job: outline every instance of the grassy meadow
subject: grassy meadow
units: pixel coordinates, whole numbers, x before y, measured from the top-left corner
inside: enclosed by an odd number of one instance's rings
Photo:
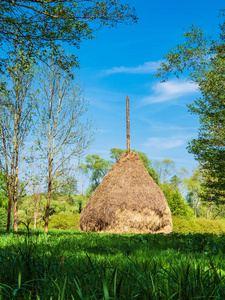
[[[173,233],[168,235],[158,234],[130,234],[124,235],[89,233],[82,233],[77,230],[50,230],[49,234],[44,234],[42,230],[30,230],[20,229],[18,233],[5,234],[5,230],[0,231],[0,299],[117,299],[225,299],[225,235],[191,233],[187,234]]]

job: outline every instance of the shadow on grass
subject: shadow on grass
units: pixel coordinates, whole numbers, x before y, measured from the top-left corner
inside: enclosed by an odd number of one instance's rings
[[[56,253],[65,253],[68,255],[72,255],[82,253],[87,253],[97,255],[116,255],[119,253],[125,255],[135,254],[137,252],[144,252],[144,253],[170,250],[176,252],[188,253],[192,252],[197,253],[210,253],[211,255],[215,255],[219,253],[225,253],[225,235],[201,234],[183,234],[173,233],[165,235],[166,234],[122,234],[124,235],[114,234],[92,233],[80,232],[77,230],[61,231],[63,230],[50,230],[48,234],[43,233],[43,230],[29,230],[29,235],[27,229],[20,229],[17,233],[13,232],[10,232],[12,243],[8,242],[7,247],[8,251],[10,248],[21,247],[25,243],[29,243],[33,245],[42,252],[45,250]],[[7,235],[4,229],[0,229],[0,236],[3,240]]]

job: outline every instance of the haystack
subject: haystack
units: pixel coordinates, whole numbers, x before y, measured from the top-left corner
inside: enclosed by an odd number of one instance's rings
[[[137,153],[130,151],[121,156],[104,178],[101,183],[96,189],[83,209],[81,214],[80,223],[80,230],[85,231],[105,232],[114,233],[149,233],[147,232],[157,233],[161,232],[169,234],[172,230],[172,222],[171,213],[164,195],[162,191],[148,173]]]

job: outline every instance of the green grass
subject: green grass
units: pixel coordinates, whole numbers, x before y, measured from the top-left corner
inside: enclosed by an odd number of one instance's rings
[[[183,299],[225,299],[225,236],[208,234],[178,234],[174,233],[169,235],[157,234],[158,235],[146,234],[142,235],[136,234],[123,235],[90,233],[81,233],[77,231],[69,231],[51,230],[47,235],[38,230],[32,231],[28,237],[25,230],[21,230],[17,233],[5,234],[3,231],[0,235],[0,299]]]

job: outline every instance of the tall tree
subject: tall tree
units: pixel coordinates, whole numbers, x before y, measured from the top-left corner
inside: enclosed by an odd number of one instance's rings
[[[168,158],[167,158],[162,161],[155,161],[154,163],[154,167],[159,177],[159,181],[161,184],[165,183],[165,182],[168,178],[175,170],[175,162],[172,160]]]
[[[7,66],[8,84],[2,92],[1,95],[1,100],[2,104],[0,110],[0,149],[2,157],[0,167],[6,179],[8,192],[8,211],[7,232],[9,231],[11,214],[12,200],[14,205],[14,230],[17,231],[17,211],[18,195],[19,173],[19,168],[26,158],[29,147],[25,147],[25,142],[32,128],[32,116],[35,103],[31,93],[31,85],[34,75],[33,62],[26,54],[18,50],[13,54],[11,56],[11,62]]]
[[[166,198],[171,211],[172,215],[177,216],[183,217],[189,219],[194,217],[193,209],[189,206],[182,194],[178,187],[173,187],[175,186],[167,182],[165,183],[160,185],[161,188]]]
[[[202,179],[201,172],[198,168],[197,170],[195,170],[190,178],[186,178],[184,181],[184,185],[188,191],[188,201],[191,207],[193,207],[195,213],[195,217],[197,217],[198,206],[199,207],[201,203],[201,201],[200,196],[202,192],[202,188],[201,185]]]
[[[77,194],[77,183],[76,174],[71,172],[72,173],[69,173],[57,176],[57,180],[55,180],[54,184],[55,186],[54,191],[57,191],[60,195],[69,196]]]
[[[53,65],[52,67],[43,66],[39,81],[40,95],[37,110],[38,116],[40,123],[40,133],[37,144],[39,153],[44,166],[43,169],[45,175],[47,171],[47,200],[45,220],[45,227],[44,231],[48,232],[50,204],[51,195],[54,184],[59,176],[61,180],[70,171],[71,167],[68,167],[68,163],[73,157],[77,157],[83,154],[92,141],[92,122],[87,120],[83,119],[83,115],[87,112],[87,102],[82,96],[82,91],[78,83],[71,79],[69,75],[57,66]]]
[[[110,151],[110,158],[114,159],[116,163],[116,161],[127,151],[125,150],[124,150],[117,148],[112,148]]]
[[[220,40],[214,40],[204,34],[201,28],[193,25],[183,36],[185,37],[185,42],[171,50],[165,57],[165,62],[162,64],[157,76],[162,76],[165,81],[169,76],[175,74],[178,78],[185,70],[189,70],[189,80],[199,86],[202,97],[194,101],[194,103],[188,106],[190,112],[199,116],[200,122],[200,127],[197,139],[193,139],[189,144],[188,148],[189,152],[193,153],[203,169],[209,174],[203,184],[208,191],[205,196],[210,202],[213,198],[213,202],[225,202],[225,163],[224,159],[225,151],[225,92],[224,81],[225,77],[224,73],[225,67],[225,27],[224,14],[225,10],[221,10],[223,20],[220,26]]]
[[[46,47],[50,52],[50,56],[54,58],[54,63],[59,65],[65,69],[69,70],[72,65],[79,65],[75,55],[69,56],[61,53],[60,46],[62,42],[74,47],[79,48],[81,41],[85,39],[90,39],[94,37],[93,33],[100,28],[105,26],[114,27],[118,24],[122,23],[131,24],[137,21],[135,10],[126,5],[121,4],[116,0],[62,0],[2,0],[0,7],[0,38],[2,47],[9,45],[13,46],[15,40],[19,41],[17,47],[24,50],[29,55],[36,59],[43,59],[46,55]],[[3,68],[7,58],[1,58],[1,67]]]

